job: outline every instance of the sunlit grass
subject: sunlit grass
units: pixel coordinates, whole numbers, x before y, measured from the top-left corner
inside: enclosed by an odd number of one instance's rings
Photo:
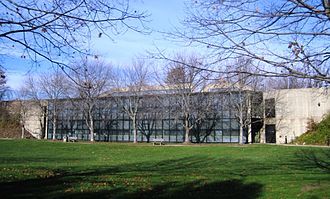
[[[269,145],[201,145],[183,146],[179,145],[153,146],[149,144],[114,143],[67,143],[44,141],[20,140],[0,140],[0,188],[2,196],[16,198],[139,198],[314,198],[330,198],[330,148],[322,148],[292,147]]]

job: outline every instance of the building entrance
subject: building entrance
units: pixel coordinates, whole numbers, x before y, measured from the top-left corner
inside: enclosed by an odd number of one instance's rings
[[[265,128],[266,139],[266,143],[276,143],[276,129],[274,124],[270,124],[272,125],[266,125]]]

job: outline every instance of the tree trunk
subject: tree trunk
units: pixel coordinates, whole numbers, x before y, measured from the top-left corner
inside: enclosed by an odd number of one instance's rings
[[[54,101],[53,104],[53,109],[54,107],[53,114],[53,130],[52,135],[53,133],[52,139],[55,140],[56,138],[57,123],[56,114],[57,116],[56,106]]]
[[[133,142],[136,143],[137,143],[137,134],[136,121],[136,117],[135,116],[132,118],[133,122]]]
[[[184,142],[185,144],[189,144],[190,142],[189,136],[190,132],[188,117],[186,114],[184,124],[185,131]]]
[[[25,133],[25,128],[23,124],[22,126],[21,131],[21,138],[24,139],[24,133],[25,135],[24,131]]]
[[[92,117],[90,117],[90,136],[91,134],[90,141],[93,142],[94,142],[94,122]]]
[[[189,138],[189,134],[190,130],[189,127],[185,127],[185,139],[184,143],[188,144],[191,143],[190,139]]]
[[[244,134],[243,129],[243,114],[241,109],[240,111],[239,115],[240,113],[239,120],[239,127],[240,125],[239,130],[239,137],[240,135],[239,142],[240,144],[244,144],[243,141],[243,132]]]
[[[202,142],[201,139],[201,135],[198,133],[196,133],[196,137],[195,135],[196,141],[197,143],[201,143]]]
[[[191,143],[189,137],[190,131],[188,117],[186,117],[185,122],[185,127],[184,125],[185,131],[185,139],[184,143],[188,144]]]
[[[242,90],[240,87],[239,94],[239,107],[238,105],[239,117],[238,115],[239,119],[239,144],[244,144],[243,139],[243,125],[244,127],[243,120],[243,105],[242,94]],[[241,82],[241,77],[240,80]]]
[[[246,120],[247,120],[246,124],[248,124],[247,127],[247,142],[245,143],[252,143],[253,139],[252,138],[252,123],[251,116],[252,118],[251,109],[252,105],[251,104],[251,96],[249,95],[246,102],[247,110],[247,116]]]
[[[56,138],[56,134],[57,126],[56,128],[57,124],[56,119],[54,115],[53,122],[53,135],[52,139],[55,140]]]

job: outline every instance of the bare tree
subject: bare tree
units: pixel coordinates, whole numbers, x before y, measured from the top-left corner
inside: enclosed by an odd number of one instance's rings
[[[119,115],[118,113],[119,111],[116,102],[112,96],[107,94],[106,98],[103,98],[100,103],[100,107],[103,107],[99,110],[100,124],[100,129],[105,129],[107,130],[102,132],[104,133],[102,133],[104,141],[110,141],[110,132],[117,128],[118,126]]]
[[[62,68],[69,67],[67,59],[77,59],[78,54],[90,55],[89,44],[86,42],[93,38],[99,38],[104,35],[112,39],[114,35],[130,30],[141,32],[146,32],[144,25],[145,21],[148,16],[145,12],[141,12],[131,8],[128,0],[113,1],[101,0],[60,0],[41,1],[35,0],[19,0],[15,1],[9,0],[0,1],[0,24],[1,28],[0,32],[1,44],[5,50],[9,51],[18,50],[22,58],[28,58],[34,61],[39,61],[46,60]]]
[[[252,121],[252,116],[257,114],[261,115],[263,113],[251,112],[252,108],[255,110],[262,110],[262,104],[260,100],[260,105],[261,109],[256,107],[252,107],[253,99],[260,97],[256,92],[261,89],[263,82],[262,78],[251,75],[254,73],[253,69],[252,60],[249,58],[241,57],[231,64],[227,66],[229,70],[235,70],[239,73],[235,74],[229,72],[225,78],[227,82],[226,89],[230,96],[229,99],[231,100],[228,103],[232,109],[239,124],[239,143],[244,145],[244,130],[249,131],[245,133],[250,136],[251,132],[251,126],[252,122],[258,122],[256,121]]]
[[[54,140],[56,139],[56,135],[57,121],[58,116],[62,110],[59,103],[60,99],[67,97],[68,88],[69,88],[67,76],[62,73],[58,68],[54,68],[56,69],[53,71],[43,73],[37,77],[30,76],[26,79],[25,84],[21,89],[22,102],[21,103],[22,111],[21,109],[22,118],[24,119],[28,113],[29,104],[34,103],[39,107],[40,116],[40,124],[45,126],[43,120],[46,116],[46,106],[48,106],[48,115],[53,127],[52,138]],[[32,100],[32,102],[23,102],[27,99],[28,100]],[[40,129],[45,129],[42,125]]]
[[[120,92],[125,93],[121,98],[117,98],[123,109],[123,110],[129,117],[132,121],[133,133],[133,142],[137,144],[137,139],[138,127],[137,123],[138,117],[138,112],[140,111],[142,100],[142,96],[144,92],[148,86],[151,75],[149,69],[150,65],[144,61],[146,60],[139,60],[137,59],[133,61],[131,66],[126,68],[123,75],[124,75],[123,85],[126,87],[122,88],[118,88]]]
[[[171,62],[170,60],[166,69],[165,84],[175,90],[176,94],[176,105],[172,104],[172,108],[178,106],[180,110],[176,110],[177,115],[178,119],[183,119],[183,127],[185,131],[185,143],[189,143],[191,142],[189,137],[191,129],[194,128],[194,122],[192,122],[193,117],[198,120],[201,115],[193,114],[196,104],[194,96],[195,93],[201,93],[207,84],[206,78],[209,78],[209,73],[200,69],[199,68],[203,65],[201,58],[192,54],[188,56],[178,54],[174,59],[179,61]],[[194,67],[188,67],[190,66],[196,66]]]
[[[21,106],[22,132],[22,136],[25,129],[25,124],[28,118],[32,115],[36,117],[40,126],[41,134],[40,138],[44,138],[45,134],[45,126],[44,119],[46,116],[46,106],[44,93],[42,92],[40,83],[36,78],[32,76],[28,76],[24,83],[24,84],[20,89]]]
[[[194,104],[190,119],[190,123],[191,123],[193,127],[191,130],[191,134],[195,139],[194,141],[198,143],[202,143],[206,141],[207,137],[210,136],[214,129],[216,125],[217,112],[216,112],[214,104],[214,97],[216,97],[213,92],[208,93],[204,92],[202,92],[195,95],[193,97]]]
[[[147,112],[142,113],[144,114],[139,114],[139,118],[137,120],[137,128],[142,135],[147,139],[147,143],[149,143],[152,135],[155,131],[156,124],[157,120],[159,117],[159,113],[153,112],[149,113]]]
[[[102,94],[110,89],[112,82],[111,66],[103,62],[98,60],[94,61],[90,61],[85,59],[79,63],[77,62],[74,67],[75,67],[75,72],[71,74],[71,76],[77,84],[71,84],[74,86],[75,94],[77,98],[73,98],[72,102],[75,108],[81,110],[83,114],[83,118],[90,131],[90,141],[94,141],[94,123],[96,110],[100,108],[100,99],[101,94]]]
[[[56,135],[57,125],[58,116],[61,112],[63,107],[61,107],[60,100],[66,98],[68,95],[69,86],[69,82],[67,76],[65,75],[57,68],[54,72],[46,73],[41,74],[39,78],[38,79],[38,84],[43,95],[46,98],[48,102],[48,112],[50,112],[51,113],[47,115],[50,116],[50,120],[48,120],[52,122],[53,129],[52,127],[52,139],[54,140],[56,139]]]
[[[157,122],[159,125],[159,121],[161,121],[163,114],[164,109],[162,101],[162,97],[157,94],[149,93],[151,94],[145,94],[142,101],[141,108],[138,114],[137,119],[137,127],[140,133],[146,138],[148,143],[150,142],[150,138],[156,131]]]
[[[330,9],[330,0],[324,0],[307,1],[301,0],[280,0],[276,1],[250,0],[221,0],[219,1],[208,0],[204,1],[191,1],[187,8],[188,15],[183,22],[184,29],[179,29],[170,35],[184,40],[190,43],[202,45],[207,53],[209,66],[201,69],[215,71],[221,73],[239,73],[234,67],[229,72],[218,66],[221,64],[231,62],[236,59],[243,56],[253,60],[253,75],[284,77],[290,76],[296,78],[307,78],[323,82],[329,86],[330,80],[330,72],[329,68],[330,53],[329,49],[330,45],[329,41]]]

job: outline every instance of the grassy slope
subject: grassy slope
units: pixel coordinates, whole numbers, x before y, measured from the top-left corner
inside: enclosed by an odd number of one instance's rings
[[[309,144],[324,145],[328,144],[328,140],[330,137],[330,114],[318,124],[316,125],[314,130],[306,132],[295,140],[296,143],[303,144],[301,143]]]
[[[73,143],[58,143],[44,141],[14,140],[0,140],[0,191],[2,198],[10,197],[15,198],[31,197],[36,198],[152,198],[270,198],[328,198],[330,194],[330,148],[321,148],[291,147],[268,145],[246,145],[242,146],[234,145],[154,146],[144,144],[131,144],[109,143],[105,144]]]

